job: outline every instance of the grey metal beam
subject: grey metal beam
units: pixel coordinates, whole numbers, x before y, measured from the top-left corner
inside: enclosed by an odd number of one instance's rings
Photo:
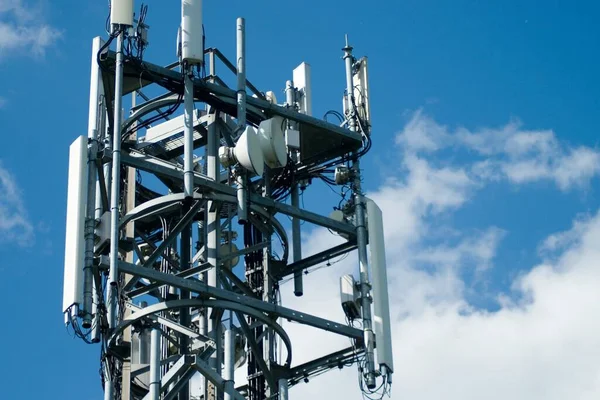
[[[188,366],[188,368],[171,389],[169,392],[164,395],[163,400],[172,400],[176,398],[183,388],[187,385],[189,381],[195,373],[196,371],[192,364],[191,366]]]
[[[138,229],[135,229],[135,234],[139,236],[151,247],[153,251],[156,250],[157,246],[151,241],[149,239],[147,235],[146,235]],[[169,258],[166,258],[166,260],[171,267],[172,268],[176,270],[178,270],[179,269],[179,265],[177,261]],[[139,257],[139,259],[143,262],[146,258],[144,257]],[[127,285],[126,288],[128,289],[134,285]]]
[[[362,348],[359,352],[356,348],[351,346],[342,350],[340,350],[322,357],[315,359],[292,368],[285,374],[290,381],[292,381],[300,379],[324,368],[337,368],[339,363],[347,361],[362,353]]]
[[[165,359],[161,359],[160,361],[160,365],[167,365],[173,363],[178,360],[181,356],[179,354],[175,354]],[[150,371],[150,365],[146,365],[146,366],[138,368],[139,369],[132,370],[131,374],[132,378]]]
[[[225,57],[221,51],[216,48],[210,48],[205,50],[207,51],[205,52],[215,54],[231,72],[236,73],[236,67]],[[251,82],[246,79],[245,83],[248,88],[255,94],[264,100],[265,97]]]
[[[356,249],[357,247],[356,242],[353,240],[341,244],[329,249],[288,265],[282,272],[280,278],[302,271],[308,268],[331,259],[340,256]]]
[[[206,336],[198,333],[197,332],[174,321],[168,319],[159,315],[151,315],[147,317],[175,331],[185,335],[189,337],[206,343],[210,345],[214,345],[214,341]],[[127,302],[126,307],[138,312],[144,308],[139,307],[131,303]]]
[[[302,114],[294,110],[275,104],[270,103],[266,99],[260,98],[248,97],[247,102],[250,105],[265,111],[272,115],[276,115],[318,128],[327,130],[338,134],[351,140],[361,143],[362,139],[360,134],[308,115]],[[195,97],[203,101],[209,100],[212,95],[233,99],[237,99],[237,91],[210,82],[194,79]],[[172,70],[144,61],[141,66],[144,70],[172,80],[183,86],[183,77],[181,72]],[[111,63],[115,56],[114,51],[109,51],[107,55],[108,63]],[[164,103],[156,108],[165,106]]]
[[[267,364],[264,359],[264,355],[258,346],[258,342],[255,340],[253,332],[246,321],[244,315],[239,312],[235,312],[237,318],[241,329],[243,333],[246,337],[247,343],[255,357],[259,367],[263,373],[269,385],[273,388],[275,387],[275,380]],[[225,287],[230,290],[230,286],[227,282],[223,282]]]
[[[252,193],[249,197],[250,202],[290,216],[299,218],[308,222],[331,229],[335,231],[353,236],[355,235],[355,227],[351,224],[340,222],[327,217],[267,198]],[[129,154],[121,154],[121,160],[122,164],[132,166],[143,171],[153,173],[182,181],[183,179],[183,170],[178,166],[163,160],[134,151]],[[218,183],[196,172],[194,178],[195,186],[206,191],[213,191],[215,194],[206,193],[206,197],[231,203],[237,203],[237,199],[228,197],[231,196],[236,196],[235,189],[229,186]],[[227,196],[218,196],[219,192]]]
[[[248,97],[247,103],[262,110],[267,114],[279,116],[298,122],[317,128],[324,129],[333,132],[350,140],[354,140],[360,143],[362,139],[361,135],[341,127],[305,114],[300,113],[294,110],[274,104],[260,98]],[[222,97],[236,99],[236,91],[213,83],[196,80],[195,85],[196,90],[212,93]]]
[[[178,203],[182,202],[186,196],[182,193],[175,193],[166,195],[147,201],[128,211],[126,215],[121,220],[121,228],[131,221],[154,215],[158,215],[172,209],[176,208]],[[200,200],[199,196],[195,199]]]
[[[266,325],[270,326],[281,338],[287,350],[287,356],[285,366],[290,367],[292,359],[291,356],[292,352],[291,341],[284,329],[270,316],[268,316],[252,307],[235,302],[222,300],[186,299],[184,300],[180,299],[155,304],[151,306],[146,307],[135,314],[130,315],[123,319],[119,325],[111,334],[108,345],[110,347],[114,346],[121,333],[126,329],[137,321],[146,318],[155,313],[184,308],[202,308],[211,307],[223,310],[228,310],[237,311],[260,320]]]
[[[360,134],[308,115],[302,114],[294,110],[271,103],[261,98],[248,97],[247,101],[248,105],[262,110],[266,115],[265,117],[280,116],[309,126],[314,128],[327,130],[350,142],[355,142],[358,149],[362,143],[362,138]],[[204,101],[214,106],[225,105],[224,99],[237,99],[237,91],[206,81],[195,79],[194,84],[194,97],[200,101]],[[176,71],[144,61],[139,64],[132,64],[130,68],[136,68],[129,73],[139,70],[149,71],[149,77],[156,81],[165,78],[172,81],[174,86],[180,86],[183,91],[183,76],[180,71]],[[136,117],[143,117],[146,113],[167,105],[158,100],[157,104],[150,103],[153,109],[143,114],[138,111],[125,122],[123,128],[125,129],[133,123],[132,119]],[[108,51],[106,59],[102,64],[107,65],[114,63],[115,55],[114,51]],[[237,109],[227,104],[228,108],[227,112],[235,116]],[[254,122],[260,122],[264,117],[253,116]]]
[[[197,200],[190,208],[188,212],[181,218],[173,229],[170,230],[168,237],[164,239],[161,243],[145,261],[143,267],[146,268],[150,268],[154,262],[161,256],[166,249],[181,232],[190,224],[192,219],[203,204],[203,201]]]
[[[186,279],[128,263],[120,262],[119,268],[122,268],[122,272],[131,274],[159,282],[182,289],[186,289],[196,293],[206,295],[251,307],[268,315],[280,317],[306,325],[356,339],[362,339],[363,335],[363,331],[346,325],[287,308],[274,304],[255,299],[248,296],[239,295],[226,290],[216,288],[194,279],[190,278]],[[102,257],[103,263],[106,264],[105,257]]]
[[[221,391],[225,389],[225,383],[224,379],[211,368],[209,366],[207,363],[199,359],[196,359],[196,362],[191,366],[207,378],[211,382]],[[234,399],[239,400],[247,400],[237,390],[233,389],[228,392]]]
[[[352,225],[347,223],[339,222],[333,219],[280,202],[254,194],[250,194],[250,202],[302,220],[352,236],[356,235],[356,228]],[[132,150],[129,154],[121,154],[121,161],[122,164],[131,166],[143,171],[152,173],[183,181],[183,169],[175,164],[144,154]],[[196,172],[194,175],[194,183],[202,192],[202,187],[207,191],[211,191],[216,192],[213,194],[207,193],[205,198],[211,198],[232,203],[237,203],[237,199],[228,197],[229,196],[236,196],[235,189],[229,186],[218,183]],[[218,192],[227,196],[227,197],[217,196]]]
[[[166,374],[162,377],[161,382],[161,392],[165,392],[172,383],[180,376],[184,375],[191,366],[194,361],[195,361],[193,355],[182,355],[178,361],[173,365],[170,368]]]
[[[259,367],[268,382],[269,386],[274,387],[275,383],[274,377],[267,365],[263,357],[263,352],[259,349],[257,341],[253,338],[253,333],[241,312],[235,312],[237,318],[240,324],[240,327],[243,333],[246,337],[247,343],[255,357]]]
[[[267,198],[262,197],[256,194],[251,194],[249,197],[251,203],[273,209],[289,216],[296,217],[311,223],[334,230],[338,232],[350,235],[355,235],[355,227],[351,224],[339,222],[330,218],[283,203]]]
[[[104,165],[102,160],[100,157],[96,159],[96,165],[98,177],[98,186],[100,190],[100,196],[102,208],[103,211],[108,211],[109,207],[109,201],[108,190],[106,184],[106,177],[104,171]]]
[[[150,292],[155,289],[159,288],[165,284],[159,283],[151,283],[146,286],[129,291],[127,294],[128,297],[133,298],[146,294]],[[182,271],[176,274],[175,276],[186,278],[190,277],[194,275],[205,271],[213,267],[208,263],[204,263],[199,266]]]
[[[162,256],[164,252],[168,247],[177,237],[190,223],[201,207],[205,202],[201,200],[197,200],[190,208],[186,214],[179,220],[174,228],[169,232],[169,236],[163,240],[159,246],[155,248],[151,254],[144,261],[143,268],[152,268],[152,264],[160,257]],[[128,291],[136,285],[139,280],[139,277],[134,277],[128,281],[124,288],[124,291]]]
[[[129,154],[123,153],[120,161],[125,165],[133,166],[143,171],[152,173],[161,176],[166,177],[183,182],[183,168],[176,164],[140,152],[135,150],[130,150]],[[233,195],[236,190],[228,186],[217,183],[206,176],[196,172],[194,175],[194,184],[199,190],[199,192],[214,191],[218,193],[223,193]]]
[[[194,361],[193,356],[189,355],[184,355],[179,358],[170,368],[166,374],[162,377],[160,385],[160,393],[164,392],[169,388],[167,387],[176,380],[178,376],[184,376],[189,369]],[[142,400],[151,400],[151,391]]]
[[[239,278],[230,270],[225,268],[220,269],[220,273],[236,286],[244,295],[251,297],[258,298],[254,292]]]

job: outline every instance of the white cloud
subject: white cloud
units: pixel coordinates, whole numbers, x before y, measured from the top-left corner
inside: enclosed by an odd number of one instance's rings
[[[414,151],[435,151],[446,146],[450,139],[447,127],[438,124],[437,122],[423,114],[423,110],[417,110],[404,128],[403,132],[396,137],[396,143],[404,146]]]
[[[572,147],[560,142],[552,130],[524,130],[519,120],[512,120],[504,126],[496,128],[482,128],[472,131],[463,127],[458,127],[453,131],[418,110],[413,115],[396,139],[406,154],[428,154],[450,147],[472,151],[477,159],[472,163],[470,172],[474,177],[485,180],[493,180],[506,179],[512,183],[523,184],[544,180],[552,180],[562,190],[583,186],[600,172],[600,153],[595,149],[584,147]]]
[[[43,56],[48,48],[54,44],[62,35],[61,31],[45,22],[39,6],[19,0],[0,0],[0,59],[13,53],[20,54],[27,54],[31,56],[38,57]]]
[[[29,245],[33,239],[34,235],[33,227],[29,219],[22,200],[20,191],[16,183],[12,174],[0,164],[0,243],[5,244],[12,243],[16,243],[23,246]]]
[[[426,160],[413,155],[405,155],[402,167],[395,172],[392,168],[390,172],[396,176],[388,180],[377,192],[367,193],[368,196],[378,203],[381,208],[390,210],[398,218],[399,224],[386,224],[386,234],[398,244],[407,245],[414,241],[419,239],[427,232],[428,228],[423,218],[430,214],[441,214],[450,210],[458,208],[468,201],[469,197],[477,185],[464,168],[445,167],[437,168]]]
[[[4,97],[0,97],[0,109],[6,106],[7,102],[7,101]]]
[[[456,245],[442,244],[437,244],[433,246],[426,246],[413,257],[414,261],[433,265],[452,266],[463,266],[467,265],[473,267],[478,271],[487,270],[491,265],[496,253],[497,246],[506,233],[503,230],[496,227],[492,227],[475,236],[465,238]]]

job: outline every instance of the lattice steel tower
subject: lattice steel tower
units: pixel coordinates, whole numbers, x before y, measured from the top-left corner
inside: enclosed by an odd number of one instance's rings
[[[327,112],[340,119],[339,125],[312,116],[310,66],[304,62],[293,71],[293,79],[285,83],[285,102],[279,105],[273,92],[260,92],[246,77],[245,20],[238,18],[236,63],[230,62],[217,48],[205,48],[201,0],[182,0],[177,52],[178,61],[163,67],[144,60],[144,51],[148,44],[147,5],[134,15],[133,0],[113,0],[110,12],[111,33],[107,39],[94,38],[92,49],[88,135],[77,138],[70,147],[63,309],[66,323],[87,343],[100,345],[105,399],[288,399],[288,388],[329,369],[355,364],[360,370],[363,391],[389,390],[393,371],[382,216],[376,204],[362,194],[359,162],[371,145],[367,58],[356,59],[347,41],[343,53],[347,81],[342,112]],[[358,278],[342,276],[339,295],[348,322],[341,323],[302,313],[279,304],[279,283],[293,276],[295,296],[303,295],[303,270],[355,250],[358,255]],[[279,321],[289,320],[350,338],[352,345],[300,365],[293,364],[293,344]],[[300,207],[300,191],[309,190],[313,179],[347,187],[353,195],[332,214],[326,217]],[[302,256],[300,233],[302,221],[334,231],[345,238],[344,243],[307,257]],[[247,383],[234,382],[234,370],[247,368]],[[236,74],[236,89],[226,86],[226,74]],[[131,106],[125,105],[126,94],[133,99]],[[287,217],[292,219],[288,238]],[[360,329],[350,322],[360,320]]]

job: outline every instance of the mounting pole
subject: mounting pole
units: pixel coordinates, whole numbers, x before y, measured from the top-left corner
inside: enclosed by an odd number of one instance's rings
[[[367,233],[365,217],[365,211],[366,207],[361,188],[360,167],[360,162],[358,156],[354,160],[352,168],[353,172],[353,179],[352,187],[354,195],[355,215],[355,221],[357,237],[357,242],[360,270],[360,282],[361,304],[364,334],[366,366],[364,374],[368,388],[372,389],[376,387],[375,378],[374,341],[371,314],[371,305],[367,250]],[[348,43],[348,38],[346,34],[346,45],[343,49],[346,69],[347,87],[347,101],[349,113],[348,118],[350,130],[357,131],[355,104],[353,93],[354,89],[352,68],[353,64],[352,48]]]
[[[95,218],[98,221],[101,217],[103,212],[107,211],[103,204],[101,186],[105,188],[110,198],[110,163],[106,162],[102,167],[104,177],[104,181],[98,179],[96,183]],[[97,311],[103,295],[99,290],[96,279],[93,279],[93,298],[92,311],[93,317],[91,339],[93,343],[98,343],[101,339],[101,318]],[[102,87],[99,88],[102,90],[102,98],[99,104],[100,112],[97,116],[98,120],[98,130],[99,137],[98,145],[102,139],[102,144],[106,146],[106,150],[110,150],[110,141],[108,137],[106,109],[106,98],[104,95]],[[91,62],[97,64],[96,55]]]
[[[121,29],[117,37],[115,76],[114,110],[113,131],[112,156],[111,208],[110,256],[110,267],[108,283],[108,320],[109,330],[111,331],[116,327],[117,319],[117,311],[119,272],[118,270],[119,254],[119,209],[120,193],[121,135],[122,113],[123,73],[123,47],[124,43],[125,29]],[[108,374],[105,384],[105,400],[112,400],[114,396],[114,386]]]
[[[205,228],[206,236],[207,261],[211,266],[207,273],[206,279],[209,286],[217,287],[217,282],[218,255],[220,240],[219,238],[220,216],[219,204],[212,200],[207,202],[206,208],[208,211],[207,222]],[[219,139],[218,122],[215,114],[211,114],[207,124],[207,173],[208,177],[216,181],[220,174],[220,168],[218,154]],[[204,309],[207,327],[207,332],[212,339],[217,343],[217,351],[220,351],[220,342],[217,338],[217,331],[218,321],[211,317],[213,313],[211,308]],[[213,400],[212,393],[214,389],[213,383],[204,379],[205,400]],[[209,359],[209,367],[216,369],[217,363],[216,354]],[[213,390],[207,390],[210,386]]]
[[[245,18],[238,18],[236,22],[236,45],[237,85],[237,109],[238,133],[241,134],[246,127],[246,76],[245,53]],[[247,201],[247,172],[242,168],[237,168],[237,177],[238,221],[241,224],[245,224],[248,218]]]
[[[183,216],[188,212],[192,204],[194,189],[193,151],[194,119],[194,83],[192,79],[193,69],[194,65],[185,63],[184,72],[184,176],[184,200],[181,212]],[[192,226],[190,222],[182,231],[180,237],[180,266],[182,270],[190,269],[191,253]],[[191,321],[189,309],[185,308],[180,310],[179,320],[182,326],[189,327]],[[189,341],[187,336],[182,335],[180,339],[180,354],[184,354],[188,353]],[[179,393],[179,400],[185,400],[189,399],[189,384],[185,383],[182,387]],[[190,291],[181,289],[180,292],[180,299],[190,299]]]
[[[232,400],[233,398],[231,394],[234,389],[234,374],[235,352],[234,342],[235,336],[235,332],[232,328],[232,316],[230,311],[230,318],[228,327],[225,332],[224,351],[225,355],[224,356],[224,400]]]
[[[150,367],[149,392],[150,400],[159,400],[160,396],[161,388],[160,359],[161,361],[161,336],[159,328],[154,326],[151,328],[150,351]]]
[[[193,198],[194,186],[194,177],[193,164],[194,160],[193,151],[194,119],[194,83],[192,79],[193,68],[192,64],[185,67],[184,100],[184,177],[184,189],[185,197],[189,199]]]
[[[278,400],[289,400],[288,387],[288,383],[287,379],[281,379],[278,381],[279,389],[279,396]]]
[[[99,122],[98,118],[99,110],[100,76],[99,66],[96,60],[97,54],[101,48],[102,42],[100,36],[93,39],[92,52],[90,90],[88,125],[88,185],[85,227],[85,250],[84,273],[83,300],[83,328],[88,329],[92,326],[92,316],[95,310],[93,305],[94,289],[93,276],[94,238],[96,218],[95,214],[96,200],[96,161],[98,149],[98,132]]]
[[[301,240],[301,227],[299,218],[293,217],[292,220],[292,236],[293,262],[296,262],[302,259]],[[292,81],[287,80],[285,92],[286,96],[286,105],[291,108],[295,109],[295,89]],[[303,295],[303,276],[302,271],[294,272],[294,294],[299,297]],[[300,207],[298,182],[294,182],[291,191],[291,205],[298,208]],[[298,163],[299,155],[297,150],[293,150],[292,157],[294,163]],[[292,129],[296,129],[296,123],[292,122],[288,122],[289,127]]]

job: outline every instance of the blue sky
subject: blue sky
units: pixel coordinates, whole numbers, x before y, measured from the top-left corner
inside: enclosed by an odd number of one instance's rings
[[[396,346],[397,374],[393,398],[429,399],[443,393],[449,398],[478,398],[491,391],[514,398],[583,398],[600,394],[596,374],[570,379],[571,371],[600,372],[576,344],[598,345],[594,339],[557,329],[567,317],[558,303],[544,303],[546,283],[573,303],[572,313],[593,316],[594,294],[579,302],[569,295],[586,292],[585,281],[595,282],[593,239],[597,228],[599,155],[597,145],[600,76],[598,3],[589,1],[405,1],[394,2],[306,1],[301,3],[228,1],[227,7],[208,0],[204,7],[207,46],[220,48],[230,58],[235,50],[235,17],[246,17],[249,79],[262,90],[274,90],[281,101],[285,82],[301,60],[312,64],[314,115],[340,108],[345,76],[340,48],[347,32],[357,55],[369,56],[374,147],[363,163],[366,190],[383,205],[393,292],[393,318],[398,321],[398,337],[425,350],[411,360],[415,347]],[[0,0],[0,129],[5,140],[0,152],[0,300],[5,306],[0,341],[6,344],[0,369],[6,397],[60,399],[101,399],[98,350],[71,338],[64,328],[61,307],[68,146],[77,136],[86,133],[91,39],[105,34],[106,2]],[[174,59],[179,6],[149,0],[150,47],[145,58],[164,65]],[[522,339],[513,342],[485,342],[484,338],[504,329]],[[568,322],[597,335],[599,328],[584,318]],[[328,192],[328,188],[316,187],[306,195],[307,206]],[[306,237],[306,248],[313,249],[321,231]],[[505,344],[504,354],[486,353],[496,343]],[[541,337],[548,346],[538,350],[530,337]],[[542,372],[513,372],[530,363]],[[461,371],[473,378],[467,384],[451,371]],[[496,382],[483,372],[494,371],[506,380]],[[553,382],[545,393],[534,382]],[[434,370],[446,377],[431,385]],[[485,354],[478,363],[467,354]],[[548,368],[569,363],[571,370]],[[540,330],[518,330],[539,323]],[[500,390],[483,390],[484,381]],[[513,386],[515,392],[505,391],[502,381]],[[430,332],[446,332],[454,341]],[[527,363],[515,354],[528,353]],[[547,320],[539,316],[546,312],[554,317]],[[558,349],[573,346],[565,355]],[[415,337],[427,337],[429,341],[417,342]],[[420,381],[428,390],[417,390]],[[586,271],[589,279],[578,279]]]

